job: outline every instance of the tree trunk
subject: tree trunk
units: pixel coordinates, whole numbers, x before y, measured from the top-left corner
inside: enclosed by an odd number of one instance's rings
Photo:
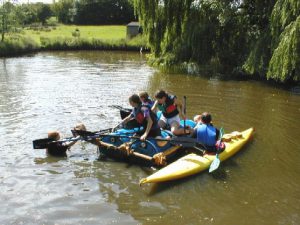
[[[2,36],[1,41],[3,42],[4,41],[5,31],[5,16],[3,12],[2,19]]]

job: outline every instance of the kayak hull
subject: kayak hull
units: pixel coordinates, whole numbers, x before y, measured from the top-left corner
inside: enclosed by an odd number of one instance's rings
[[[215,155],[210,155],[206,154],[202,156],[192,153],[179,159],[146,178],[143,178],[140,182],[140,184],[149,183],[156,183],[169,181],[184,178],[189,176],[194,175],[208,169],[215,158]],[[239,132],[239,137],[236,136],[229,141],[230,142],[225,142],[226,149],[218,155],[221,162],[229,158],[235,154],[248,142],[252,135],[254,130],[252,127],[242,132]]]

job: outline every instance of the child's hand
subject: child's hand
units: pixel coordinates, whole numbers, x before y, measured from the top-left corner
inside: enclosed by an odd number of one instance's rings
[[[144,133],[140,138],[141,141],[145,141],[147,137],[147,134]]]

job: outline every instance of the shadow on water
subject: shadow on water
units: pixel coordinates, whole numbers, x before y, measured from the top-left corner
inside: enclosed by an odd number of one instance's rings
[[[227,179],[227,175],[226,170],[222,167],[220,168],[219,168],[213,172],[211,174],[213,178],[217,180],[224,181]]]
[[[154,196],[157,194],[164,193],[162,192],[168,191],[173,188],[177,186],[180,186],[191,181],[192,180],[197,179],[201,176],[205,176],[204,175],[205,172],[208,173],[208,171],[206,171],[203,173],[201,173],[184,178],[172,181],[170,181],[159,183],[148,184],[150,188],[146,190],[147,195],[150,196]],[[227,177],[227,174],[225,169],[223,168],[219,168],[219,169],[208,175],[211,177],[216,180],[222,181],[226,181]]]
[[[40,158],[42,157],[36,158],[34,160],[35,164],[45,164],[56,163],[60,161],[65,161],[67,158],[67,156],[63,157],[55,157],[51,156],[47,156],[43,158]]]

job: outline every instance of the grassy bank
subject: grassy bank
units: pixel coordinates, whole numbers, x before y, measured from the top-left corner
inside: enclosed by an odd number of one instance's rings
[[[4,41],[5,42],[0,42],[0,57],[14,56],[19,55],[26,53],[38,51],[41,47],[38,42],[37,42],[33,39],[31,37],[27,37],[22,35],[13,34],[9,34],[11,35],[8,35]]]
[[[0,43],[0,57],[16,55],[39,50],[84,50],[130,50],[139,51],[140,47],[147,48],[146,44],[146,40],[143,36],[138,36],[132,39],[126,39],[126,26],[86,26],[64,25],[57,25],[59,26],[47,27],[29,27],[25,28],[17,34],[15,33],[7,35],[5,41]]]

